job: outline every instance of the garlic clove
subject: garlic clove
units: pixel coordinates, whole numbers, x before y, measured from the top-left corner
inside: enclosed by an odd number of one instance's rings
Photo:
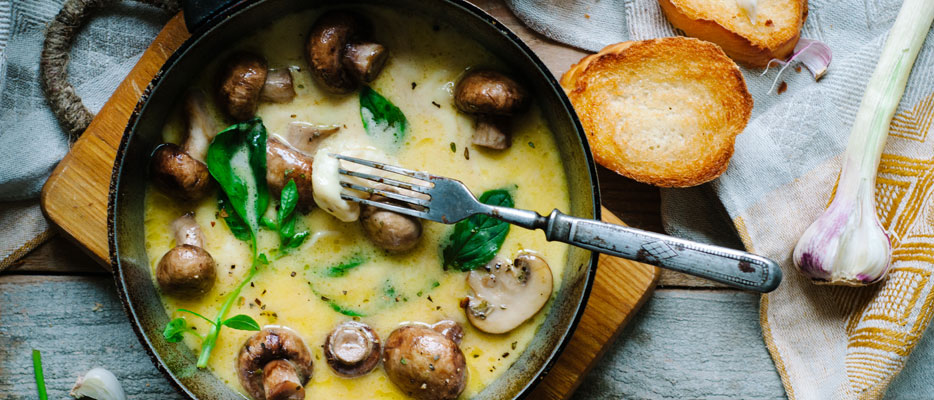
[[[69,394],[76,398],[89,398],[97,400],[126,400],[126,395],[121,385],[113,373],[103,368],[97,367],[90,370],[83,376],[79,377]]]

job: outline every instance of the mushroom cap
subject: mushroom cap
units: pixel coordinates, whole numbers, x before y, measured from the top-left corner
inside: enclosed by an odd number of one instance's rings
[[[165,293],[183,297],[193,297],[207,292],[214,285],[216,274],[216,263],[210,254],[202,248],[186,244],[182,244],[171,249],[161,258],[157,266],[156,277],[161,290]]]
[[[301,211],[308,211],[315,203],[313,196],[312,171],[312,159],[275,136],[270,136],[267,142],[267,172],[266,177],[268,186],[274,198],[279,198],[282,190],[290,179],[294,180],[299,194],[297,208]]]
[[[228,57],[222,64],[219,75],[217,96],[222,109],[225,113],[235,120],[242,121],[252,118],[255,114],[261,92],[267,78],[267,65],[265,59],[255,54],[246,52],[237,52]]]
[[[354,377],[363,375],[375,368],[379,361],[381,345],[379,338],[375,331],[366,324],[355,321],[347,321],[338,326],[328,334],[324,346],[324,353],[329,365],[337,374],[347,377]]]
[[[266,383],[272,383],[291,382],[291,379],[297,378],[298,384],[303,385],[307,383],[311,376],[313,368],[312,355],[299,335],[290,329],[279,327],[266,327],[246,340],[237,357],[235,367],[237,371],[240,384],[249,395],[255,399],[260,400],[266,399]],[[278,363],[271,367],[270,372],[275,372],[280,379],[266,379],[265,369],[269,363],[276,360],[286,360],[288,364]],[[286,371],[279,370],[289,366],[294,370],[294,377]],[[276,378],[271,375],[267,378]]]
[[[320,16],[311,29],[306,46],[306,57],[315,79],[329,91],[338,94],[350,93],[357,88],[359,81],[350,68],[345,67],[345,51],[351,43],[356,42],[361,38],[369,35],[370,27],[366,20],[357,14],[345,11],[330,11]],[[369,65],[380,67],[385,60],[385,51],[381,50],[375,53],[369,52],[373,62]],[[361,55],[351,54],[347,61],[351,66],[360,65],[359,61],[366,61],[366,50]],[[356,69],[358,74],[375,76],[379,72],[379,68],[375,69],[365,67]]]
[[[524,88],[515,81],[503,74],[495,71],[483,69],[476,69],[470,71],[457,82],[454,93],[455,104],[460,111],[473,114],[510,115],[523,110],[528,106],[528,95]]]
[[[518,256],[513,264],[498,257],[482,268],[471,271],[468,276],[468,283],[475,294],[468,297],[465,311],[468,319],[475,328],[484,332],[496,334],[511,331],[536,314],[545,304],[552,294],[553,284],[552,272],[543,258],[530,253],[525,253]]]
[[[167,143],[157,147],[152,156],[150,164],[151,177],[154,183],[169,195],[183,201],[193,201],[204,197],[212,190],[213,184],[206,164],[195,159],[181,149],[177,144]]]
[[[440,333],[457,344],[459,345],[463,339],[464,333],[462,326],[458,323],[452,320],[443,320],[431,325],[431,328]]]
[[[464,356],[456,343],[430,327],[418,325],[406,325],[394,330],[384,344],[383,366],[391,381],[410,397],[422,400],[454,400],[464,390],[467,380],[467,370]]]
[[[422,222],[417,218],[367,205],[361,205],[360,221],[368,238],[379,247],[391,252],[403,252],[414,248],[418,243],[422,233]],[[372,195],[369,200],[397,205],[405,207],[405,203],[398,202],[379,195]]]

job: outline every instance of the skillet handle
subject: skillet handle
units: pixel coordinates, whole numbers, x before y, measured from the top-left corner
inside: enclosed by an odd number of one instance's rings
[[[245,0],[183,0],[184,21],[189,32],[194,33],[200,28],[210,19],[224,10]]]

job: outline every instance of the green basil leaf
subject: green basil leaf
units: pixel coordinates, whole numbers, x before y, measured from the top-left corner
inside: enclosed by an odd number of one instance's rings
[[[277,215],[277,220],[281,227],[286,219],[291,216],[296,206],[299,197],[298,193],[297,186],[293,179],[290,179],[283,188],[281,193],[279,209]]]
[[[264,216],[265,217],[262,217],[260,221],[261,225],[271,230],[276,230],[276,232],[279,228],[275,221],[269,218]]]
[[[365,129],[369,135],[388,142],[396,146],[400,145],[404,140],[408,122],[403,112],[390,101],[368,86],[366,86],[361,89],[359,97],[361,118]]]
[[[279,228],[280,241],[285,244],[291,239],[295,232],[295,220],[294,215],[289,215],[285,221],[279,223],[281,224]]]
[[[442,250],[443,265],[445,269],[451,267],[461,271],[469,271],[486,264],[498,253],[510,228],[509,224],[485,215],[476,215],[456,224],[448,242]],[[479,201],[485,204],[507,207],[514,207],[514,202],[508,190],[498,189],[485,192],[480,197]]]
[[[232,317],[222,322],[222,325],[226,326],[233,329],[249,331],[260,331],[260,326],[254,319],[249,316],[243,314],[239,314]]]
[[[222,218],[236,239],[246,241],[250,240],[250,229],[230,205],[226,195],[223,191],[218,191],[218,208],[222,216],[223,215],[227,216]]]
[[[171,343],[175,343],[180,342],[183,338],[183,333],[190,331],[186,321],[184,318],[179,317],[174,319],[167,323],[163,331],[163,335],[166,340]]]
[[[304,231],[297,233],[291,238],[286,246],[289,249],[293,249],[299,247],[307,239],[309,235],[309,231]]]
[[[365,263],[367,260],[365,257],[359,254],[357,254],[348,259],[342,262],[337,265],[329,267],[326,270],[325,275],[329,277],[341,277],[345,275],[348,271]]]
[[[269,203],[269,195],[266,182],[266,130],[260,118],[255,118],[248,121],[232,125],[221,132],[214,138],[207,152],[206,163],[210,172],[226,195],[232,209],[249,228],[254,240],[259,229],[260,220]]]

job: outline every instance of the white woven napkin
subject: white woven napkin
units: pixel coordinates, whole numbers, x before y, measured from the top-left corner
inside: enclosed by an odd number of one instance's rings
[[[881,398],[892,379],[901,369],[934,315],[934,190],[934,33],[930,34],[917,61],[892,126],[881,166],[877,186],[878,211],[886,228],[893,232],[894,254],[893,269],[886,283],[863,289],[822,287],[811,284],[791,267],[790,257],[794,244],[805,228],[820,214],[827,203],[838,172],[849,129],[887,33],[902,3],[898,0],[809,0],[809,15],[801,36],[821,40],[831,46],[835,57],[828,74],[817,84],[807,72],[786,71],[787,93],[768,93],[777,72],[773,70],[760,77],[760,70],[743,70],[755,103],[752,118],[744,133],[737,138],[736,152],[727,171],[718,180],[695,189],[662,190],[664,227],[671,233],[705,241],[730,244],[737,231],[746,248],[781,262],[786,276],[778,291],[762,297],[760,312],[763,335],[790,398],[809,399]],[[674,34],[655,0],[624,0],[622,7],[609,15],[618,19],[618,26],[628,26],[630,41]],[[618,39],[582,24],[569,24],[583,9],[552,17],[548,26],[561,26],[574,33],[551,34],[554,39],[588,37],[605,45]],[[537,2],[508,0],[521,19],[530,19],[542,12],[530,12]],[[592,43],[576,39],[567,43],[594,51]],[[727,218],[717,218],[718,210],[726,210]],[[711,198],[723,204],[709,204]]]
[[[37,198],[43,184],[55,166],[68,150],[69,142],[47,104],[39,84],[39,59],[46,26],[61,8],[62,0],[0,0],[0,271],[48,237],[48,225],[39,212]],[[69,68],[70,80],[88,107],[95,112],[104,104],[170,16],[155,8],[134,3],[124,3],[117,7],[99,12],[77,37],[72,49]],[[110,171],[100,171],[109,175]]]

